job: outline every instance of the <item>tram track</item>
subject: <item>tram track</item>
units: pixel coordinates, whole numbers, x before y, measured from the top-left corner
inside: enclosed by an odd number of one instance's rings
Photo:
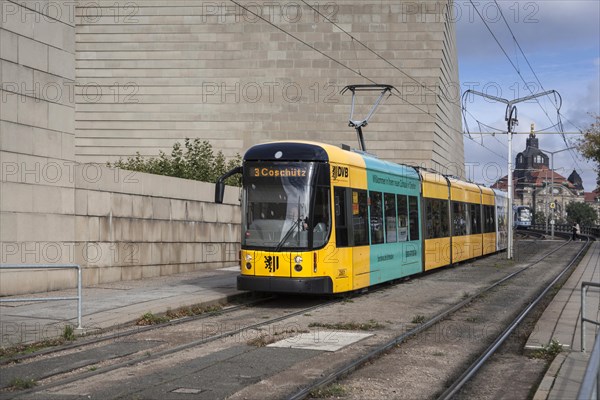
[[[538,240],[542,240],[546,239],[546,235],[544,233],[530,230],[516,230],[514,234],[522,238],[526,239],[530,238],[537,241]]]
[[[248,331],[256,330],[262,327],[274,324],[343,301],[343,298],[335,298],[293,311],[280,310],[284,315],[245,325],[231,324],[237,328],[209,335],[200,339],[190,341],[148,354],[134,355],[129,354],[115,359],[95,360],[87,365],[78,364],[72,368],[63,369],[57,372],[50,370],[36,377],[36,381],[43,381],[63,375],[71,375],[66,378],[59,378],[49,383],[42,383],[31,389],[18,392],[6,392],[7,387],[0,388],[0,399],[9,398],[16,398],[97,376],[121,369],[128,368],[143,362],[148,362],[188,350],[195,347],[201,346]],[[166,323],[134,328],[122,333],[120,332],[96,339],[83,342],[76,342],[69,345],[17,358],[12,358],[11,363],[19,365],[23,362],[41,357],[54,356],[61,353],[75,350],[79,352],[103,343],[115,340],[121,341],[126,338],[131,341],[135,341],[135,337],[157,330],[200,321],[212,316],[221,316],[239,311],[248,310],[250,314],[256,311],[251,307],[277,302],[278,298],[272,296],[268,298],[253,301],[248,304],[242,304],[226,308],[218,312],[203,314],[199,316],[183,318]],[[109,361],[109,365],[77,373],[88,366]],[[6,361],[2,367],[7,368],[11,365]],[[222,321],[220,326],[225,326]]]
[[[443,311],[435,315],[413,329],[396,336],[372,349],[367,353],[348,362],[331,371],[325,376],[305,386],[296,392],[286,397],[290,400],[295,399],[303,399],[333,383],[342,379],[357,371],[366,364],[375,360],[394,349],[399,345],[427,330],[439,323],[458,311],[463,309],[477,299],[482,297],[491,291],[523,273],[538,264],[565,247],[569,243],[568,241],[558,246],[520,269],[509,274],[471,296]],[[573,264],[587,248],[587,244],[569,261],[567,265],[555,279],[544,289],[542,294],[538,297],[545,295],[556,282],[570,269]],[[522,316],[520,314],[519,323],[526,314]],[[499,345],[493,347],[497,348]]]
[[[80,392],[82,386],[99,396],[93,398],[130,398],[135,393],[142,398],[171,398],[161,397],[157,394],[174,379],[161,378],[157,381],[147,384],[158,389],[154,392],[145,392],[138,387],[129,388],[130,383],[118,383],[126,387],[120,392],[111,392],[104,388],[98,389],[97,385],[114,386],[116,382],[129,382],[127,376],[136,376],[140,374],[162,377],[165,373],[169,376],[192,373],[188,364],[192,361],[192,366],[208,354],[232,354],[230,349],[236,348],[247,354],[262,353],[244,337],[243,332],[269,332],[292,326],[297,327],[302,332],[318,333],[320,329],[309,328],[315,322],[334,322],[338,320],[346,321],[361,315],[370,318],[376,317],[387,325],[394,325],[389,328],[385,327],[369,340],[346,354],[329,359],[326,353],[308,361],[311,370],[320,371],[321,376],[329,376],[330,371],[346,359],[346,374],[360,368],[361,364],[379,357],[371,350],[392,336],[394,326],[410,322],[410,313],[418,312],[426,314],[427,305],[431,300],[439,304],[439,299],[448,297],[456,283],[468,277],[472,284],[463,287],[470,287],[471,292],[477,294],[465,297],[451,307],[452,301],[444,301],[445,310],[402,335],[396,334],[391,342],[387,340],[388,350],[442,321],[474,301],[484,291],[475,288],[482,288],[485,281],[497,287],[510,280],[509,276],[516,276],[553,254],[558,252],[568,244],[564,242],[555,247],[556,243],[542,243],[538,254],[526,252],[522,252],[523,256],[530,258],[531,262],[519,265],[496,266],[495,257],[482,259],[487,266],[487,272],[477,267],[474,271],[468,264],[431,274],[426,274],[399,285],[387,285],[368,291],[366,295],[360,295],[360,302],[354,301],[359,294],[350,298],[342,298],[327,302],[320,300],[318,305],[313,303],[308,307],[297,302],[290,308],[289,299],[279,298],[273,303],[262,302],[255,307],[247,307],[249,312],[230,312],[214,319],[206,318],[190,322],[190,324],[157,325],[161,329],[144,330],[140,335],[142,340],[151,341],[159,337],[169,338],[174,335],[178,337],[179,342],[173,343],[166,347],[158,343],[149,350],[144,350],[130,356],[93,365],[95,370],[86,367],[39,381],[39,386],[29,390],[17,392],[0,393],[0,398],[25,398],[29,399],[50,398],[49,394],[58,393],[58,397]],[[411,298],[425,288],[438,286],[450,292],[439,292],[434,290],[431,298],[418,300],[419,303],[407,303],[401,319],[386,321],[387,316],[362,314],[361,309],[372,309],[384,299],[398,298],[402,302]],[[230,324],[235,324],[208,336],[198,337],[198,331],[192,331],[192,324],[201,322],[205,325],[224,326]],[[286,377],[292,376],[302,378],[295,387],[308,388],[308,377],[298,376],[297,372],[303,363],[291,367]],[[270,393],[271,398],[282,398],[293,391],[293,387],[284,385],[279,392]],[[256,381],[245,383],[245,387],[263,398],[269,398],[259,387],[252,386]],[[194,341],[188,337],[181,339],[181,332],[173,330],[186,328],[188,333],[196,334]],[[176,370],[180,373],[163,371],[175,362],[179,365]],[[221,395],[215,394],[205,398],[223,398],[243,388],[239,387],[236,391]],[[238,398],[255,398],[252,394],[248,396],[242,394],[245,389],[239,393]],[[502,274],[504,268],[514,269],[512,274]],[[270,381],[269,375],[258,374],[262,380]],[[138,340],[135,335],[128,335],[126,341]],[[253,323],[246,323],[252,314],[254,318]],[[480,271],[477,279],[472,273],[476,271]],[[491,272],[495,278],[486,280]],[[345,318],[336,319],[349,312]],[[244,381],[244,374],[237,378]],[[369,349],[370,357],[364,355]],[[322,365],[318,364],[323,360],[328,360]],[[418,308],[412,308],[410,304],[415,304]],[[265,351],[269,354],[270,349],[265,347]],[[529,243],[524,249],[531,248]],[[290,339],[295,332],[290,332]],[[385,347],[379,351],[386,352]],[[278,339],[286,338],[278,335]],[[317,313],[312,311],[322,309]]]
[[[489,359],[511,335],[519,325],[571,268],[574,264],[588,248],[591,240],[588,236],[585,244],[579,251],[550,283],[546,285],[543,289],[527,307],[519,313],[519,314],[499,336],[494,341],[477,359],[477,360],[468,367],[459,378],[438,397],[438,400],[451,400],[461,389],[485,364]]]
[[[30,353],[24,354],[20,353],[15,355],[0,359],[0,366],[23,362],[37,357],[44,356],[77,348],[80,348],[114,340],[121,340],[139,334],[162,328],[193,322],[211,317],[217,314],[225,314],[233,312],[272,300],[274,296],[255,300],[245,303],[231,306],[212,311],[209,310],[200,314],[196,315],[172,319],[167,322],[158,323],[149,325],[138,325],[134,322],[125,326],[114,327],[101,331],[97,331],[80,336],[75,340],[66,344],[53,346]],[[116,328],[119,331],[111,334]]]

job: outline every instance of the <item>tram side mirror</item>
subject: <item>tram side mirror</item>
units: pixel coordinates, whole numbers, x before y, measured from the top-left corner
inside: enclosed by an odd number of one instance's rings
[[[219,181],[216,183],[215,192],[215,203],[222,204],[223,202],[225,185],[224,182]]]
[[[226,173],[218,179],[215,185],[215,203],[219,204],[223,204],[225,185],[225,180],[231,176],[237,174],[242,174],[242,167],[240,166],[234,168]]]

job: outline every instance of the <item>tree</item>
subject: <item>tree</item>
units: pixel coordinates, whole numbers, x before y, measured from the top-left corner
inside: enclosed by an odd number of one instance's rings
[[[590,226],[595,224],[596,216],[596,211],[589,204],[576,202],[572,202],[566,206],[567,218],[570,223],[577,222],[585,226]]]
[[[596,120],[591,125],[584,133],[583,138],[579,139],[578,144],[578,149],[584,157],[596,163],[597,179],[597,190],[600,189],[600,115],[591,115]]]
[[[125,160],[120,160],[114,163],[108,163],[108,166],[135,171],[176,177],[214,183],[220,177],[231,169],[241,165],[241,158],[239,154],[227,162],[222,152],[214,152],[211,144],[207,141],[201,141],[197,138],[193,140],[186,138],[183,147],[178,141],[174,144],[170,156],[160,150],[159,157],[145,158],[138,153],[133,157],[129,157]],[[234,186],[241,186],[240,176],[232,176],[226,180],[226,184]]]

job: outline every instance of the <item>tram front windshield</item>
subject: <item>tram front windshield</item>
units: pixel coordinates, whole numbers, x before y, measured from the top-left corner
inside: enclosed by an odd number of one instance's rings
[[[518,214],[519,220],[523,221],[527,221],[529,220],[531,216],[530,214],[530,210],[526,208],[519,208],[518,210]]]
[[[262,249],[275,251],[284,250],[307,250],[324,246],[329,235],[330,219],[329,207],[328,165],[311,162],[246,162],[244,166],[244,174],[242,231],[243,235],[242,244],[245,248]]]

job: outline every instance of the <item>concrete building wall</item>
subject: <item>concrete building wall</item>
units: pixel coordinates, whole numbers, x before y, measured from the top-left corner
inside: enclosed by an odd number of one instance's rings
[[[203,269],[236,265],[239,257],[240,227],[239,188],[227,188],[224,205],[214,204],[214,184],[96,166],[100,179],[86,179],[82,173],[76,183],[76,243],[78,263],[85,267],[85,284],[89,284],[145,278]]]
[[[226,188],[225,202],[221,205],[214,204],[214,184],[120,170],[93,164],[79,164],[74,169],[74,209],[71,216],[75,223],[69,229],[73,236],[52,240],[45,238],[22,241],[18,239],[3,242],[2,263],[30,263],[45,264],[74,263],[83,266],[83,285],[88,286],[110,282],[160,276],[203,269],[237,265],[239,255],[240,227],[239,188]],[[31,272],[15,270],[0,273],[0,294],[5,295],[48,291],[76,286],[76,276],[72,270]],[[31,230],[43,228],[42,224],[31,226]],[[26,222],[21,222],[19,227],[27,227]],[[56,226],[57,232],[63,227]]]
[[[76,156],[79,161],[105,162],[135,154],[156,155],[159,150],[169,151],[173,143],[186,137],[207,139],[229,156],[242,152],[255,143],[283,139],[305,139],[357,146],[354,130],[347,127],[350,97],[338,93],[347,84],[383,83],[396,85],[401,95],[389,98],[365,130],[368,150],[387,160],[432,166],[442,170],[447,166],[463,168],[464,160],[460,118],[457,61],[454,26],[447,20],[447,1],[349,1],[317,2],[313,9],[301,2],[240,2],[249,5],[249,11],[230,2],[154,0],[120,4],[105,0],[79,7],[76,32],[77,66]],[[360,99],[361,104],[371,104],[376,96]],[[357,108],[357,116],[364,115],[369,107]],[[353,40],[341,30],[351,33],[358,40]]]
[[[2,263],[14,261],[7,253],[19,253],[19,263],[40,263],[43,245],[74,241],[75,237],[75,180],[73,171],[75,162],[75,103],[74,96],[75,64],[75,4],[71,2],[54,2],[57,8],[49,7],[49,1],[15,1],[1,0],[0,5],[0,131],[0,254]],[[62,285],[64,277],[61,273],[45,274],[38,279],[46,279],[50,287]],[[68,256],[64,253],[50,255],[54,263],[69,262]],[[4,287],[16,283],[8,277],[14,273],[3,273],[0,281]]]

